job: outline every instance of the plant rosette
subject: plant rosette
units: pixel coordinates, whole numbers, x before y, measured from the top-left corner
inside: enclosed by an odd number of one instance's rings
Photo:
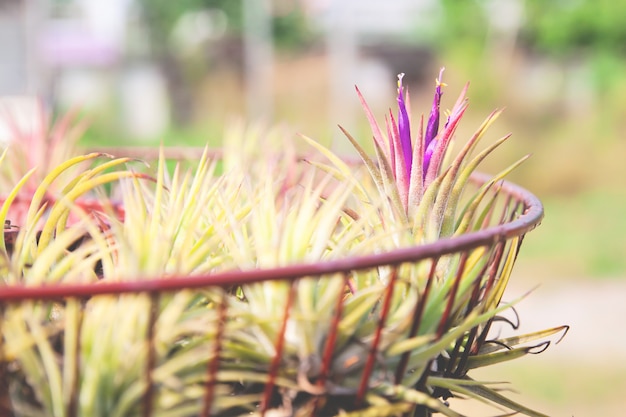
[[[115,159],[109,154],[94,152],[82,156],[75,145],[86,128],[86,122],[77,120],[75,111],[71,111],[53,123],[40,101],[26,116],[29,123],[19,122],[24,115],[15,114],[6,109],[3,120],[10,133],[11,138],[0,157],[0,201],[2,208],[0,215],[4,223],[5,245],[12,249],[17,240],[18,231],[26,224],[39,240],[47,218],[52,215],[52,221],[47,222],[49,226],[56,222],[58,229],[77,223],[83,215],[90,215],[96,219],[101,219],[104,212],[115,213],[117,217],[123,216],[123,209],[105,197],[103,186],[110,185],[131,173],[118,170],[129,162],[128,158]],[[60,210],[62,205],[73,210]]]

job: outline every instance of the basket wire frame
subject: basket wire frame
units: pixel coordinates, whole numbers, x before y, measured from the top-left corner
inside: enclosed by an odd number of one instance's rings
[[[401,283],[402,266],[423,264],[429,270],[425,286],[416,297],[407,339],[420,334],[425,309],[435,283],[438,264],[452,258],[458,259],[456,276],[447,297],[436,331],[436,337],[440,338],[455,314],[465,314],[478,305],[484,295],[491,290],[502,273],[503,259],[517,254],[525,234],[538,225],[543,216],[543,208],[539,200],[527,191],[504,180],[499,187],[497,197],[502,203],[484,219],[484,227],[477,231],[423,245],[365,256],[351,257],[312,264],[299,264],[269,269],[225,272],[207,275],[144,278],[134,281],[55,285],[33,287],[5,286],[0,291],[0,414],[8,417],[21,415],[12,404],[9,386],[14,375],[6,356],[4,327],[8,314],[28,304],[48,307],[55,303],[77,307],[74,329],[64,329],[75,333],[74,345],[64,347],[73,351],[72,384],[66,404],[66,416],[77,417],[81,374],[80,335],[85,325],[80,308],[87,300],[97,297],[145,296],[147,300],[145,339],[147,354],[143,364],[145,388],[141,398],[141,416],[152,417],[159,387],[154,376],[157,357],[155,341],[161,303],[164,296],[185,290],[200,290],[212,292],[218,301],[215,305],[216,313],[212,328],[206,330],[211,337],[207,354],[203,393],[197,415],[204,417],[215,415],[229,415],[227,411],[215,409],[222,360],[231,304],[228,288],[275,280],[291,283],[284,302],[279,334],[274,343],[274,355],[267,370],[267,377],[256,412],[263,417],[276,405],[276,382],[281,372],[288,322],[294,311],[298,285],[304,279],[342,279],[345,288],[338,294],[320,355],[321,361],[318,374],[312,384],[321,393],[312,397],[310,415],[324,415],[324,388],[330,379],[341,318],[344,313],[343,300],[353,274],[389,268],[389,278],[377,308],[376,321],[371,344],[365,347],[364,363],[354,398],[353,410],[362,408],[379,359],[380,347],[395,290]],[[457,340],[448,359],[438,366],[438,375],[461,378],[466,362],[487,339],[491,321],[483,325],[476,326]],[[466,312],[455,311],[456,296],[468,257],[478,248],[484,248],[487,260],[472,285]],[[395,368],[388,370],[395,384],[400,384],[407,370],[410,355],[408,351],[402,354]],[[490,177],[475,173],[472,180],[478,184],[486,182]],[[426,369],[417,385],[424,385],[430,372]]]

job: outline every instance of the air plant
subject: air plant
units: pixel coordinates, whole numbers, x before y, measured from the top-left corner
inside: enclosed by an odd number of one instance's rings
[[[461,254],[443,255],[431,263],[423,262],[391,268],[378,268],[375,279],[368,277],[361,284],[358,273],[354,289],[372,289],[372,282],[384,282],[390,302],[387,310],[378,312],[387,320],[386,327],[394,330],[392,339],[378,341],[379,353],[395,364],[393,357],[399,351],[405,354],[397,357],[401,364],[394,378],[387,379],[389,389],[394,386],[409,396],[426,412],[429,408],[450,416],[458,414],[432,399],[457,395],[474,398],[533,416],[543,415],[507,399],[486,383],[473,381],[466,373],[473,368],[526,355],[547,348],[550,342],[543,341],[531,346],[515,346],[567,331],[565,326],[504,340],[488,339],[491,322],[502,319],[499,313],[513,304],[500,306],[521,241],[516,237],[496,253],[483,247]],[[452,154],[453,137],[468,104],[467,96],[468,84],[464,87],[441,128],[441,100],[444,88],[442,67],[436,82],[432,105],[424,130],[424,116],[420,118],[417,131],[412,127],[409,109],[409,96],[403,84],[403,74],[398,75],[397,116],[390,110],[385,118],[385,135],[357,86],[356,90],[372,130],[376,158],[371,158],[357,141],[344,128],[340,128],[358,152],[377,190],[356,187],[365,205],[379,207],[369,222],[386,240],[369,239],[380,250],[392,250],[402,247],[445,239],[486,228],[494,221],[501,222],[508,216],[515,219],[521,207],[508,206],[500,207],[501,217],[494,216],[498,203],[498,183],[527,158],[521,159],[487,181],[472,193],[468,193],[470,177],[483,160],[511,136],[506,135],[472,157],[472,153],[488,128],[502,112],[498,109],[490,114],[456,155]],[[305,136],[306,141],[331,160],[331,165],[320,165],[325,172],[332,172],[339,181],[349,181],[353,176],[350,166],[327,149]],[[423,360],[419,353],[421,349],[429,350],[434,344],[440,350],[435,359]],[[452,343],[445,338],[460,330],[466,335]],[[498,269],[493,269],[496,257],[503,257],[503,265]],[[405,387],[419,387],[419,392],[405,391]],[[468,321],[472,323],[470,331],[464,327]],[[418,311],[411,310],[412,306],[420,306]],[[403,340],[394,344],[394,338]]]
[[[8,160],[0,166],[0,193],[5,196],[31,169],[38,167],[29,176],[17,195],[11,208],[12,212],[12,221],[19,224],[25,220],[20,217],[28,205],[34,192],[48,174],[71,158],[81,155],[76,145],[87,128],[88,120],[83,118],[79,120],[77,109],[71,110],[58,119],[53,119],[42,102],[38,100],[35,113],[30,118],[31,123],[23,126],[18,123],[15,115],[6,109],[0,107],[0,115],[12,134],[12,140],[6,145],[9,152]],[[59,174],[61,181],[51,183],[43,196],[43,201],[51,202],[56,198],[55,194],[58,190],[58,184],[66,182],[78,173],[81,168],[87,166],[92,162],[92,158],[87,158],[81,162],[73,165]]]
[[[386,115],[384,135],[358,88],[357,92],[373,130],[375,157],[370,157],[354,137],[344,131],[363,159],[366,170],[356,169],[310,138],[304,138],[329,164],[314,156],[299,160],[289,142],[267,147],[268,135],[233,132],[219,159],[207,151],[186,169],[181,163],[172,168],[161,151],[154,172],[145,173],[128,158],[109,158],[106,154],[73,155],[46,170],[33,189],[13,245],[0,247],[3,286],[132,283],[137,293],[46,301],[28,300],[2,306],[0,351],[13,412],[21,416],[128,416],[265,415],[424,416],[436,411],[451,417],[460,416],[444,401],[451,396],[469,397],[532,416],[543,416],[504,397],[496,386],[469,378],[470,370],[544,350],[549,342],[537,342],[567,329],[557,328],[509,339],[492,339],[490,327],[511,304],[501,303],[521,240],[517,237],[492,245],[399,264],[385,264],[328,272],[323,266],[461,235],[516,218],[523,209],[510,200],[498,201],[499,182],[517,163],[478,187],[471,186],[470,174],[508,135],[471,158],[470,154],[500,111],[491,114],[455,157],[451,152],[451,141],[467,105],[465,88],[440,129],[440,108],[444,85],[440,72],[425,129],[422,117],[416,133],[410,118],[408,91],[398,77],[398,112]],[[142,289],[142,283],[154,284],[154,279],[174,280],[189,276],[214,277],[224,273],[235,278],[231,284],[165,292]],[[273,279],[250,283],[236,280],[237,274],[300,265],[319,266],[319,272],[293,280]],[[4,195],[0,220],[9,219],[16,198],[37,171],[31,166]],[[76,203],[89,194],[99,199],[97,212]],[[106,184],[114,193],[101,190]]]

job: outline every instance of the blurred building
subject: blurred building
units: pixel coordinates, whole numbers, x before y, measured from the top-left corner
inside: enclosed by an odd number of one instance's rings
[[[137,6],[133,0],[5,0],[0,3],[0,48],[4,58],[0,66],[0,95],[21,97],[14,100],[4,98],[5,106],[14,107],[25,102],[24,96],[37,97],[49,106],[53,105],[62,109],[78,106],[89,111],[102,113],[120,106],[127,132],[134,137],[153,137],[163,132],[169,121],[168,103],[163,77],[147,62],[138,63],[128,61],[129,34],[133,21],[137,19]]]
[[[146,9],[151,3],[137,0],[4,0],[0,4],[0,46],[3,56],[0,66],[0,95],[39,96],[46,103],[62,109],[77,106],[100,115],[114,114],[129,135],[138,138],[153,138],[162,134],[168,127],[172,118],[178,123],[187,123],[197,89],[193,84],[198,79],[184,79],[199,71],[190,66],[219,56],[219,50],[226,50],[228,57],[240,66],[247,104],[245,112],[249,119],[265,118],[272,120],[273,94],[272,64],[275,57],[272,28],[274,18],[297,3],[274,0],[240,0],[242,27],[239,34],[240,48],[231,49],[233,37],[223,36],[230,24],[225,13],[217,9],[177,10],[180,15],[166,33],[155,39],[148,29]],[[433,73],[431,49],[428,45],[441,19],[439,0],[386,0],[383,7],[379,0],[301,0],[308,21],[328,55],[330,80],[330,110],[333,120],[344,120],[349,126],[354,110],[353,84],[359,83],[375,101],[387,95],[397,73],[407,71],[405,81],[409,83]],[[209,68],[201,63],[200,71]]]

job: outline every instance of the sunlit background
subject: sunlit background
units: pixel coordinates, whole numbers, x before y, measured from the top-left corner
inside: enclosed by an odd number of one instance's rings
[[[445,65],[444,107],[451,107],[464,84],[470,80],[470,107],[457,141],[470,134],[493,108],[507,108],[490,133],[492,141],[511,131],[514,138],[482,167],[493,174],[529,152],[534,155],[510,178],[537,194],[545,204],[546,217],[541,227],[526,236],[509,298],[537,287],[519,306],[523,332],[563,324],[573,325],[567,338],[541,355],[522,359],[519,364],[501,365],[483,378],[513,381],[514,397],[554,416],[623,416],[626,387],[626,335],[620,323],[626,315],[626,76],[626,2],[610,0],[300,0],[0,0],[0,109],[26,124],[40,102],[57,115],[77,107],[92,123],[83,140],[84,145],[220,145],[224,130],[239,120],[251,125],[278,126],[297,141],[298,131],[345,152],[351,152],[336,125],[340,124],[368,143],[370,137],[353,88],[356,83],[381,119],[394,100],[397,73],[404,72],[411,94],[413,113],[428,112],[436,74]],[[8,129],[0,123],[0,141],[8,140]],[[481,412],[468,406],[470,416]]]

